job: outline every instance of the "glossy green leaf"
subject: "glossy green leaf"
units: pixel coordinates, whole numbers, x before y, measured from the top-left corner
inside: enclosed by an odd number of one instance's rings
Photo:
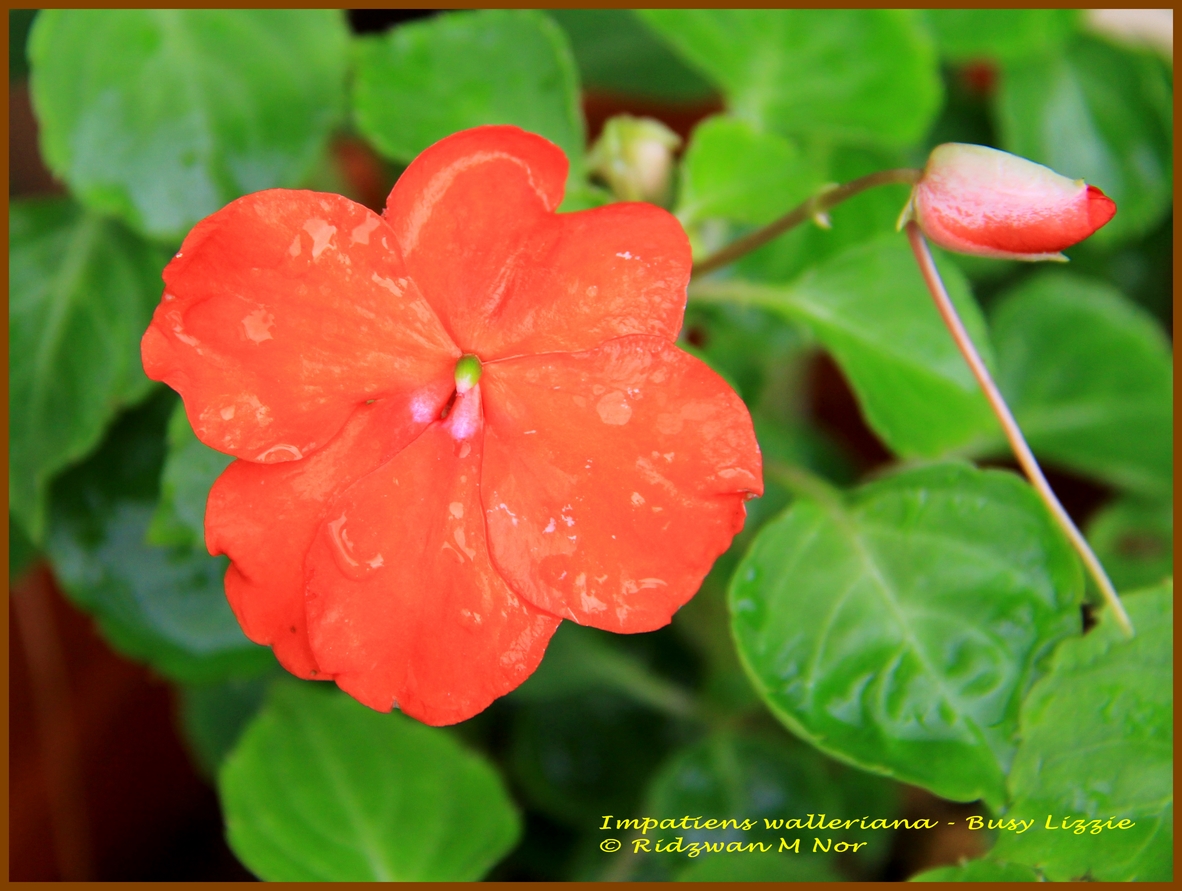
[[[167,433],[167,453],[161,478],[161,496],[148,531],[148,542],[159,545],[177,545],[204,549],[204,515],[209,492],[214,482],[234,458],[202,444],[193,432],[182,403],[178,403],[169,422]]]
[[[114,222],[86,212],[66,199],[14,203],[10,206],[9,333],[10,408],[10,506],[34,541],[41,541],[45,532],[46,489],[53,475],[93,450],[118,408],[140,400],[151,388],[139,362],[139,343],[162,289],[160,274],[168,256],[146,244]]]
[[[542,13],[529,9],[452,13],[396,27],[381,36],[362,40],[359,50],[353,100],[358,128],[384,155],[406,164],[431,144],[456,131],[484,124],[512,124],[545,137],[563,149],[571,163],[573,181],[580,177],[585,139],[577,70],[563,30]]]
[[[1076,29],[1080,16],[1078,10],[1058,9],[926,9],[924,17],[935,38],[937,49],[942,57],[961,62],[985,59],[997,60],[1016,59],[1052,51],[1060,47]]]
[[[562,27],[570,43],[584,87],[605,92],[680,103],[709,101],[715,94],[712,85],[686,64],[640,22],[631,9],[549,9],[546,13]]]
[[[1048,272],[1028,280],[1008,294],[992,313],[992,332],[998,367],[998,382],[1035,453],[1044,460],[1145,495],[1168,498],[1172,489],[1173,435],[1172,358],[1168,340],[1155,320],[1106,283],[1061,272]]]
[[[1079,36],[1063,52],[1037,57],[1004,68],[998,102],[998,116],[1004,149],[1046,165],[1065,176],[1082,178],[1100,188],[1118,204],[1115,218],[1091,238],[1099,243],[1109,244],[1145,233],[1160,221],[1169,208],[1172,195],[1172,90],[1169,66],[1153,53],[1122,49],[1091,37]]]
[[[893,818],[898,802],[891,783],[835,763],[795,740],[721,732],[676,752],[652,778],[643,811],[656,819],[680,820],[684,815],[737,820],[741,827],[656,829],[651,836],[671,842],[682,837],[682,848],[698,843],[761,843],[768,851],[758,848],[736,856],[740,852],[676,852],[662,855],[678,878],[689,881],[707,880],[708,875],[723,876],[736,860],[754,859],[749,880],[778,871],[794,882],[816,876],[822,880],[840,878],[837,856],[811,853],[812,839],[805,830],[785,827],[788,820],[808,821],[808,814],[868,814],[871,820]],[[869,832],[854,828],[829,833],[835,841],[872,841],[878,851],[862,850],[857,859],[876,862],[889,852],[891,832],[880,830]],[[802,853],[760,858],[757,853],[778,853],[782,837],[789,844],[802,837]],[[857,868],[853,860],[845,869]]]
[[[928,870],[911,877],[908,881],[923,882],[1037,882],[1042,880],[1037,871],[1030,867],[1018,864],[1006,863],[989,858],[968,861],[956,866],[942,867]]]
[[[177,241],[199,220],[243,194],[269,188],[297,186],[313,166],[344,111],[348,34],[341,12],[333,10],[49,10],[37,17],[29,43],[32,95],[40,126],[42,151],[48,165],[87,206],[119,216],[152,238]]]
[[[773,713],[798,735],[836,757],[962,802],[983,798],[996,805],[1004,800],[1004,778],[1014,751],[1019,702],[1054,643],[1078,629],[1082,577],[1074,556],[1029,486],[1012,474],[944,463],[903,472],[842,495],[815,487],[815,498],[799,497],[782,517],[766,525],[733,576],[730,591],[732,623],[738,649],[750,677]]]
[[[911,12],[895,10],[660,9],[639,13],[671,46],[724,90],[730,111],[753,124],[787,134],[804,134],[831,141],[905,146],[921,137],[939,109],[941,88],[934,49],[924,29]]]
[[[189,547],[160,548],[146,544],[146,531],[155,505],[164,453],[164,429],[176,401],[172,392],[159,391],[151,400],[118,420],[98,451],[88,461],[58,477],[53,486],[49,526],[45,547],[56,576],[72,602],[95,617],[112,647],[135,659],[148,662],[155,670],[176,681],[199,683],[256,674],[275,664],[269,650],[250,642],[241,631],[225,599],[222,580],[228,561]]]
[[[801,466],[835,483],[848,484],[855,478],[853,462],[840,445],[803,419],[790,419],[772,414],[753,408],[752,415],[764,465],[765,495],[747,502],[744,526],[731,545],[715,562],[695,597],[679,610],[673,619],[673,628],[705,657],[706,671],[700,694],[716,707],[731,713],[762,710],[761,704],[738,659],[730,629],[726,590],[736,566],[763,525],[780,514],[791,500],[790,492],[769,469],[776,465]]]
[[[709,117],[695,128],[683,158],[681,184],[676,213],[684,225],[690,226],[702,220],[717,217],[740,223],[763,225],[786,213],[815,192],[823,183],[821,171],[792,141],[773,133],[761,132],[747,122],[727,115]]]
[[[1035,866],[1055,881],[1088,878],[1099,881],[1170,881],[1172,877],[1173,589],[1170,583],[1124,596],[1123,601],[1137,632],[1131,641],[1104,610],[1097,627],[1084,637],[1065,641],[1056,652],[1050,672],[1035,685],[1022,705],[1020,744],[1008,782],[1013,801],[1007,816],[1036,820],[1037,832],[1003,834],[994,851],[998,857]],[[1094,828],[1118,824],[1124,818],[1134,824],[1125,829]],[[1077,834],[1078,820],[1089,823]],[[1068,818],[1069,829],[1060,828]]]
[[[217,683],[179,686],[179,716],[184,738],[199,768],[206,777],[215,778],[222,762],[235,745],[248,724],[262,706],[267,688],[275,675],[271,673],[259,677],[231,679]]]
[[[837,360],[855,392],[867,422],[889,447],[902,456],[937,456],[997,428],[988,405],[937,312],[904,238],[893,233],[834,255],[789,285],[771,285],[737,281],[705,281],[691,288],[690,299],[757,305],[806,323]],[[947,288],[978,348],[989,362],[991,353],[983,322],[962,275],[946,260],[939,263]]]
[[[1132,498],[1125,498],[1112,503],[1093,516],[1086,527],[1087,538],[1118,590],[1127,591],[1156,584],[1173,575],[1173,506],[1171,502],[1150,502]]]
[[[218,786],[225,817],[229,844],[239,859],[259,877],[271,881],[472,881],[480,878],[516,844],[521,824],[500,778],[484,758],[463,748],[448,731],[419,724],[399,713],[381,714],[326,686],[283,679],[272,685],[265,703],[221,768]]]

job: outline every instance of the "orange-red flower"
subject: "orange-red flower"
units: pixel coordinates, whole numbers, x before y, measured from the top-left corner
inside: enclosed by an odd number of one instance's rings
[[[621,633],[647,631],[667,624],[743,524],[745,499],[762,492],[760,457],[748,413],[737,395],[707,366],[676,348],[691,262],[688,240],[672,216],[648,204],[618,204],[578,213],[556,214],[568,172],[564,154],[548,141],[512,127],[482,127],[452,135],[426,150],[400,177],[381,216],[338,195],[272,189],[239,199],[195,226],[164,273],[166,290],[141,346],[146,371],[179,391],[200,440],[238,458],[214,484],[207,507],[206,538],[211,552],[228,554],[227,596],[248,637],[272,647],[285,668],[304,678],[328,678],[375,710],[398,708],[430,724],[448,724],[475,714],[530,676],[561,618]]]

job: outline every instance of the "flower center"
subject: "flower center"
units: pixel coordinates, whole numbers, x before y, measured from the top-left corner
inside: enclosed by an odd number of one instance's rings
[[[478,357],[472,354],[466,354],[458,360],[455,370],[456,393],[462,394],[467,392],[479,382],[482,372],[482,365]]]

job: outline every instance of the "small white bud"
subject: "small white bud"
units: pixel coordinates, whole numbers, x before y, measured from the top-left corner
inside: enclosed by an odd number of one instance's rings
[[[681,145],[681,138],[661,122],[650,118],[637,118],[630,115],[618,115],[606,121],[601,135],[587,155],[591,171],[608,184],[617,199],[629,201],[645,201],[665,206],[672,195],[673,154]]]

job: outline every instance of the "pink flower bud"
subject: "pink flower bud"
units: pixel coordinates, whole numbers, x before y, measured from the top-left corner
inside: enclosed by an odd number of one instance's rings
[[[1048,168],[1012,154],[977,145],[950,143],[937,146],[932,152],[900,223],[914,218],[929,240],[951,251],[987,257],[1023,260],[1065,260],[1060,251],[1086,238],[1108,222],[1116,212],[1116,205],[1099,188],[1059,175]]]

